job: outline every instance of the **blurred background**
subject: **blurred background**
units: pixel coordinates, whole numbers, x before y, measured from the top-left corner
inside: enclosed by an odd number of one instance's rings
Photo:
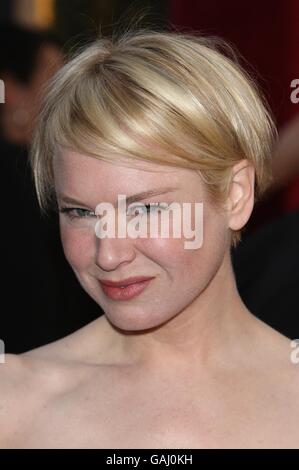
[[[235,0],[134,0],[0,0],[0,79],[5,83],[5,103],[0,103],[0,151],[2,203],[5,207],[5,216],[2,220],[3,272],[0,338],[4,340],[7,352],[21,352],[57,339],[83,326],[104,312],[82,289],[64,258],[59,236],[58,221],[54,213],[44,220],[40,214],[28,165],[28,153],[32,132],[32,123],[38,113],[44,84],[62,64],[66,54],[99,31],[107,36],[120,27],[125,28],[138,19],[138,26],[200,33],[223,37],[238,50],[242,64],[254,78],[270,104],[279,132],[279,139],[273,155],[273,184],[263,199],[257,205],[245,231],[242,243],[232,253],[239,291],[244,301],[253,313],[290,338],[299,338],[299,248],[299,90],[295,100],[291,100],[292,81],[299,78],[299,2],[295,0],[260,1],[242,2]]]

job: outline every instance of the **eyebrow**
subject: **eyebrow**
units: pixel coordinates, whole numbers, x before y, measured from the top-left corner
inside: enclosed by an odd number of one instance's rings
[[[150,190],[141,192],[130,196],[126,197],[126,203],[129,205],[135,202],[141,201],[147,198],[164,194],[171,192],[172,192],[178,189],[177,187],[164,187],[162,188],[158,188],[154,190]],[[76,199],[68,196],[62,193],[58,194],[58,196],[61,200],[67,203],[79,205],[88,206],[88,205],[83,203]],[[113,203],[114,209],[117,205],[117,202]]]

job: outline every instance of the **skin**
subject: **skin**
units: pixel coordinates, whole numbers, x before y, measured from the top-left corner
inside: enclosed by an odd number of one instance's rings
[[[66,257],[82,286],[103,309],[105,314],[83,328],[63,339],[20,355],[8,355],[0,370],[1,423],[0,446],[6,448],[254,448],[298,447],[299,439],[299,364],[292,363],[290,341],[251,314],[244,305],[237,290],[229,253],[231,230],[237,230],[245,225],[253,209],[254,170],[245,159],[233,167],[230,192],[224,208],[220,211],[211,203],[198,174],[190,170],[162,167],[149,163],[137,168],[112,164],[63,149],[54,162],[55,185],[60,208],[65,205],[61,193],[78,200],[78,204],[66,205],[93,211],[100,201],[115,203],[118,194],[131,195],[145,190],[168,186],[178,187],[173,192],[150,198],[142,202],[203,202],[204,220],[204,236],[202,248],[187,251],[183,247],[184,238],[100,239],[95,236],[92,216],[83,222],[70,221],[65,214],[60,214],[61,236]],[[97,279],[121,280],[133,275],[147,275],[155,277],[141,295],[127,301],[115,301],[106,297]]]

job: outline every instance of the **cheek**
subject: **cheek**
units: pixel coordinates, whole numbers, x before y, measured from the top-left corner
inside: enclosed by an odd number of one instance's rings
[[[164,271],[175,287],[180,287],[184,285],[187,291],[206,286],[216,273],[222,261],[226,249],[227,239],[227,230],[223,219],[218,217],[211,211],[204,212],[203,227],[201,226],[200,231],[203,229],[203,243],[200,248],[190,249],[186,249],[184,243],[194,239],[180,238],[149,238],[138,241],[138,249],[141,251]]]
[[[173,281],[178,278],[183,279],[191,278],[194,274],[194,270],[199,268],[201,264],[199,261],[203,256],[202,248],[195,250],[189,250],[184,248],[185,239],[179,239],[173,238],[165,239],[159,238],[151,238],[138,240],[137,245],[138,250],[143,253],[146,257],[159,266],[161,270],[165,272],[169,278]]]
[[[64,253],[66,258],[69,263],[74,269],[78,270],[89,264],[93,256],[93,244],[94,242],[92,234],[87,231],[75,229],[71,227],[66,224],[61,223],[60,228],[61,239]]]

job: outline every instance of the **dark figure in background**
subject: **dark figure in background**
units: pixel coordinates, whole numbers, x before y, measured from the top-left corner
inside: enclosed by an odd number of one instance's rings
[[[260,224],[260,227],[249,234],[245,231],[242,243],[232,253],[237,282],[240,294],[248,308],[260,318],[283,334],[293,339],[299,339],[299,205],[299,115],[297,114],[293,120],[286,124],[279,134],[279,138],[273,153],[273,184],[268,190],[268,197],[275,193],[280,196],[280,204],[285,205],[288,212],[274,218],[266,223]],[[287,189],[288,184],[290,188],[283,200],[283,194],[277,191],[281,188]]]
[[[5,83],[5,103],[0,104],[0,148],[2,220],[2,302],[0,328],[0,337],[5,343],[6,352],[18,353],[49,342],[77,329],[102,314],[101,309],[82,289],[65,259],[61,245],[57,215],[53,212],[52,216],[47,218],[41,217],[28,163],[28,152],[35,118],[38,114],[44,85],[63,63],[63,57],[59,41],[51,34],[28,30],[15,24],[1,24],[0,29],[0,77]]]
[[[283,334],[293,339],[299,339],[299,210],[285,214],[260,227],[253,233],[244,237],[242,242],[232,252],[232,258],[239,292],[246,306],[258,317]]]

